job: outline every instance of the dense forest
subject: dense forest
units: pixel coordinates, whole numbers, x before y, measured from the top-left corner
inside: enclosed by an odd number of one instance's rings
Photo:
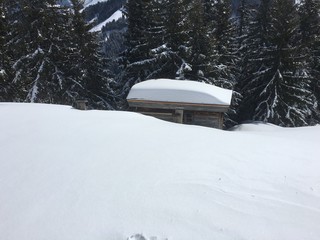
[[[116,32],[112,31],[116,23],[112,23],[104,29],[103,37],[89,32],[90,26],[86,20],[91,18],[82,9],[81,3],[77,0],[72,0],[72,7],[57,5],[55,0],[0,0],[0,101],[37,102],[71,104],[78,98],[88,98],[91,108],[104,109],[126,109],[126,96],[129,90],[135,83],[154,78],[188,79],[207,83],[234,90],[232,106],[226,117],[226,127],[245,121],[261,121],[273,123],[282,126],[302,126],[320,123],[319,104],[320,100],[320,2],[316,0],[304,0],[297,4],[290,0],[262,0],[258,3],[255,1],[241,0],[235,10],[230,0],[128,0],[123,10],[127,20],[121,19],[121,26],[126,25],[125,32]],[[106,38],[110,40],[109,45],[100,40]]]
[[[99,51],[100,47],[95,36],[89,32],[90,26],[87,25],[81,12],[82,6],[78,0],[72,0],[72,10],[68,7],[57,5],[55,0],[7,0],[1,0],[0,8],[2,18],[1,45],[1,63],[2,73],[0,77],[0,95],[2,101],[31,102],[66,104],[72,104],[77,98],[86,98],[90,100],[90,104],[93,108],[104,109],[114,108],[113,101],[112,78],[105,61]]]

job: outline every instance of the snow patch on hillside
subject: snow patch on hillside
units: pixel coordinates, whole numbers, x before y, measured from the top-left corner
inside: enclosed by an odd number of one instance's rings
[[[150,240],[213,240],[257,239],[262,240],[318,240],[320,235],[320,175],[319,144],[320,126],[290,129],[261,124],[242,125],[235,131],[225,131],[196,126],[189,126],[171,123],[134,113],[110,111],[78,111],[68,106],[0,103],[0,240],[19,240],[24,239],[45,240],[120,240],[144,238]]]
[[[106,2],[109,0],[85,0],[84,4],[84,8],[86,8],[92,5],[94,5],[98,3],[99,2]]]
[[[101,31],[104,26],[108,23],[113,21],[117,21],[119,19],[123,17],[123,12],[120,10],[118,10],[113,14],[106,20],[94,27],[89,31],[92,32],[96,32]]]

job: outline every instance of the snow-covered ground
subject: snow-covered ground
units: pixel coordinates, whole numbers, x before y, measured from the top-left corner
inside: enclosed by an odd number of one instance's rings
[[[109,18],[99,24],[91,29],[90,32],[96,32],[101,31],[104,26],[108,23],[113,21],[117,21],[119,19],[123,17],[123,14],[121,10],[117,10],[116,12],[112,14]]]
[[[124,240],[135,234],[141,233],[149,239],[190,240],[320,240],[320,157],[319,146],[320,126],[288,129],[262,124],[241,125],[230,131],[225,131],[194,126],[180,125],[163,121],[133,113],[109,111],[79,111],[67,106],[32,104],[20,104],[0,103],[0,240],[20,240],[24,239],[41,240]]]
[[[84,8],[89,7],[89,6],[97,4],[99,2],[105,2],[110,0],[85,0],[84,3]]]

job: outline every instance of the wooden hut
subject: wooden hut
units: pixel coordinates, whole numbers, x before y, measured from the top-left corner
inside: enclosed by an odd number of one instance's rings
[[[223,125],[223,118],[224,114],[228,109],[230,105],[232,95],[232,91],[207,84],[193,81],[164,79],[157,79],[155,80],[150,80],[139,83],[132,87],[127,98],[130,110],[155,117],[164,120],[172,122],[197,125],[222,129]]]

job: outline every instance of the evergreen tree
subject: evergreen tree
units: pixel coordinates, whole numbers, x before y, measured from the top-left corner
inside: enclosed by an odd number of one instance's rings
[[[307,57],[306,61],[307,61],[310,73],[312,77],[312,82],[311,84],[312,90],[317,100],[317,112],[314,113],[314,120],[318,122],[320,121],[320,59],[320,2],[316,0],[305,0],[301,2],[299,7],[300,21],[300,39],[303,50]]]
[[[239,30],[239,25],[235,19],[231,17],[231,2],[228,0],[205,0],[204,2],[205,16],[207,20],[207,26],[209,29],[208,33],[211,39],[211,51],[210,66],[207,71],[208,82],[220,87],[226,88],[234,91],[231,106],[229,110],[225,115],[225,129],[237,124],[237,109],[241,99],[241,95],[235,88],[239,72],[239,68],[238,64],[240,59],[239,54],[241,45],[237,37],[237,27]]]
[[[255,120],[269,122],[283,126],[298,126],[307,125],[312,112],[314,109],[314,97],[310,89],[310,75],[305,65],[301,49],[297,44],[298,28],[299,21],[296,9],[294,3],[290,0],[276,0],[272,1],[264,0],[261,4],[255,17],[255,22],[251,29],[250,43],[249,47],[251,50],[247,57],[246,73],[243,77],[242,88],[242,92],[244,99],[242,106],[246,113],[244,120]]]
[[[238,32],[237,36],[238,42],[238,47],[240,50],[241,51],[243,46],[245,46],[245,44],[243,41],[247,38],[249,30],[249,26],[250,16],[251,15],[253,10],[256,6],[248,3],[248,0],[240,0],[238,11],[237,22],[237,28]]]
[[[61,58],[66,47],[65,45],[68,41],[63,38],[64,27],[67,20],[65,15],[57,5],[55,5],[55,1],[38,1],[40,0],[24,1],[23,0],[10,3],[11,22],[12,24],[9,42],[10,53],[14,62],[13,67],[14,71],[13,86],[16,92],[11,100],[18,101],[56,103],[63,103],[62,96],[64,85],[63,74],[59,65]]]
[[[159,0],[153,0],[149,2],[148,9],[147,8],[149,23],[145,33],[146,35],[146,41],[148,42],[149,54],[148,65],[149,69],[149,73],[147,79],[166,77],[163,73],[164,58],[158,53],[162,53],[165,48],[166,50],[165,41],[165,22],[166,16],[165,1]]]
[[[144,0],[128,0],[125,13],[127,17],[128,21],[128,27],[127,32],[125,38],[126,51],[122,55],[120,60],[122,65],[123,71],[118,77],[118,95],[120,100],[119,104],[120,108],[126,107],[126,103],[125,99],[131,87],[136,83],[145,80],[149,74],[149,67],[148,67],[150,56],[150,50],[147,39],[146,35],[146,31],[148,28],[149,21],[148,16],[148,11],[150,8],[150,1]]]
[[[148,20],[147,16],[148,2],[144,0],[129,0],[127,4],[127,9],[128,27],[126,39],[127,51],[125,57],[125,65],[127,76],[129,82],[136,82],[143,81],[147,75],[147,74],[141,65],[143,60],[148,59],[148,55],[149,51],[145,34],[148,27]]]
[[[228,111],[225,116],[225,127],[229,128],[240,123],[241,119],[240,112],[240,108],[243,97],[241,94],[241,89],[239,88],[242,77],[246,75],[247,71],[246,67],[247,61],[247,54],[251,51],[250,47],[248,43],[248,37],[250,25],[251,17],[256,7],[250,0],[240,0],[232,23],[235,28],[232,32],[234,37],[233,41],[231,41],[233,48],[233,54],[232,66],[234,70],[233,72],[234,79],[231,83],[233,88],[233,95],[231,105]]]
[[[191,71],[187,72],[186,77],[187,79],[198,80],[202,80],[208,82],[207,74],[210,67],[211,59],[211,55],[212,43],[210,37],[208,33],[209,29],[205,21],[205,17],[204,6],[202,0],[194,0],[190,5],[188,21],[189,35],[189,44],[190,52],[188,57],[188,61],[191,66]]]
[[[271,0],[262,0],[258,8],[254,8],[250,9],[248,29],[248,34],[244,39],[242,55],[241,72],[241,80],[239,85],[244,85],[248,84],[251,80],[249,76],[249,72],[256,71],[253,69],[259,69],[262,64],[263,56],[263,50],[271,46],[267,40],[268,33],[267,30],[271,23],[270,9],[271,9]]]
[[[235,22],[231,18],[231,2],[228,0],[220,0],[216,1],[207,1],[205,6],[207,19],[211,19],[209,26],[210,30],[209,31],[212,42],[211,68],[209,74],[210,80],[214,85],[225,88],[232,89],[236,81],[236,68],[235,68],[237,61],[235,35]]]
[[[258,8],[252,8],[250,11],[249,17],[248,36],[244,40],[243,48],[241,52],[242,56],[241,65],[240,63],[241,70],[239,79],[236,87],[240,92],[244,98],[240,106],[239,121],[248,120],[252,120],[255,110],[256,99],[252,94],[252,90],[249,89],[253,87],[252,82],[254,78],[253,74],[259,75],[259,71],[263,69],[265,58],[265,50],[271,46],[267,40],[268,31],[267,30],[271,23],[270,11],[271,7],[271,0],[262,0]],[[256,85],[260,84],[257,81]]]
[[[108,38],[108,40],[103,42],[103,53],[104,55],[109,61],[108,69],[115,75],[120,74],[121,70],[118,60],[120,54],[124,51],[125,51],[124,40],[124,34],[126,34],[122,31],[114,31],[109,33],[108,32],[108,36],[103,36],[104,38]]]
[[[317,110],[315,116],[317,122],[319,123],[320,121],[320,33],[318,33],[314,46],[313,57],[314,55],[314,64],[312,64],[313,68],[312,71],[313,79],[312,88],[317,100]]]
[[[4,55],[6,51],[5,48],[5,37],[7,34],[7,27],[5,14],[4,9],[4,4],[3,0],[0,0],[0,70],[1,72],[4,71]]]
[[[101,54],[97,36],[89,32],[91,26],[85,23],[84,16],[81,10],[83,7],[79,0],[71,0],[73,8],[73,11],[71,25],[72,27],[69,35],[71,36],[69,51],[69,57],[66,71],[68,78],[69,85],[66,94],[74,100],[78,98],[86,98],[89,102],[89,106],[96,109],[114,109],[114,94],[112,88],[113,79],[106,67],[106,61]]]
[[[123,71],[119,78],[119,96],[124,100],[131,87],[136,83],[152,78],[156,78],[164,76],[163,73],[163,66],[165,61],[163,57],[163,49],[167,49],[164,45],[164,25],[163,2],[158,0],[147,0],[131,1],[129,0],[126,7],[127,9],[128,28],[125,42],[127,49],[124,53],[121,60],[123,65]],[[126,101],[120,101],[120,107],[126,107]]]
[[[98,45],[93,35],[88,32],[89,28],[85,23],[80,12],[81,6],[78,0],[72,1],[73,11],[68,7],[57,5],[55,0],[48,0],[44,1],[36,0],[16,0],[12,1],[6,0],[6,4],[8,11],[8,22],[10,25],[10,31],[7,38],[8,47],[7,54],[10,58],[13,73],[9,80],[10,84],[8,90],[11,101],[40,102],[46,103],[67,104],[71,105],[78,98],[88,98],[91,108],[112,109],[113,93],[109,85],[112,81],[105,69],[105,63],[102,58],[98,55]]]
[[[300,23],[300,27],[301,37],[303,44],[307,46],[309,45],[313,45],[316,37],[318,35],[319,29],[319,17],[320,5],[319,1],[313,0],[303,0],[300,5],[299,7]]]
[[[8,83],[8,60],[6,46],[6,38],[8,29],[7,20],[5,14],[4,0],[0,0],[0,101],[4,101],[7,99]]]
[[[189,41],[188,12],[189,3],[185,0],[165,0],[163,2],[165,11],[164,13],[165,15],[163,19],[164,31],[164,40],[163,44],[159,50],[158,55],[162,60],[162,77],[182,79],[186,79],[186,74],[192,70],[191,66],[187,59],[188,55],[190,55]]]

